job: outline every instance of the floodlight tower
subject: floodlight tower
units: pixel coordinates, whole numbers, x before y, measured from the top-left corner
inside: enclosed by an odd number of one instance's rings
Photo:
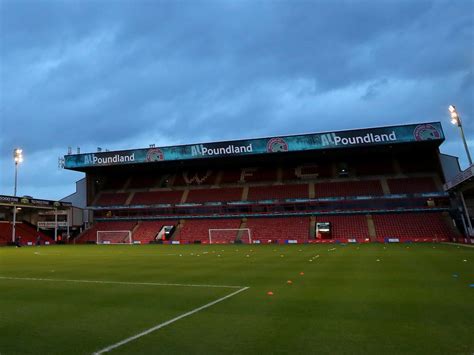
[[[451,123],[458,126],[460,129],[461,135],[466,152],[470,166],[473,164],[464,133],[464,132],[461,119],[454,105],[450,105],[449,108],[448,107],[451,117]]]
[[[15,172],[14,191],[14,196],[18,195],[17,194],[17,181],[18,169],[18,165],[23,162],[23,158],[22,149],[18,148],[15,148],[13,152],[13,156],[15,164]]]

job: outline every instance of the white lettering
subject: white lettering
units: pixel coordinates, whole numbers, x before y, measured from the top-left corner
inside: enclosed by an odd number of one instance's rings
[[[396,141],[397,137],[395,131],[390,132],[392,133],[386,134],[379,134],[381,135],[369,133],[364,136],[342,137],[335,135],[334,138],[334,145],[351,145],[364,144],[364,143],[368,144],[372,143],[385,142]],[[330,144],[325,136],[328,136],[323,134],[322,139],[322,146]]]
[[[117,154],[113,156],[103,157],[99,157],[95,155],[92,156],[92,160],[89,160],[89,163],[87,163],[88,159],[84,159],[86,164],[92,164],[96,165],[107,164],[120,163],[131,162],[135,161],[135,154],[133,153],[129,155],[123,155]]]
[[[253,152],[253,147],[251,143],[247,146],[242,146],[228,145],[227,147],[213,148],[209,148],[203,145],[197,146],[191,146],[191,152],[193,156],[198,155],[210,156],[217,155],[224,155],[242,153],[249,153]]]

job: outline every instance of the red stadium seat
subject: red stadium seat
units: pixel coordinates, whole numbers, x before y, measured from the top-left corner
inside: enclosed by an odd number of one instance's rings
[[[266,186],[253,186],[249,188],[249,192],[247,200],[252,201],[275,199],[305,198],[309,198],[309,190],[307,184],[296,184],[294,185],[288,185]]]
[[[132,231],[135,226],[138,222],[122,221],[109,221],[105,222],[98,222],[88,229],[81,234],[75,241],[79,243],[96,242],[97,240],[97,231]]]
[[[330,222],[331,224],[332,239],[341,240],[345,242],[348,239],[355,239],[358,241],[363,241],[367,238],[369,238],[369,233],[367,219],[366,215],[329,215],[325,216],[316,216],[316,222]]]
[[[41,231],[37,231],[36,228],[26,223],[17,222],[15,226],[16,231],[15,233],[16,237],[21,236],[21,241],[24,245],[29,242],[35,244],[38,235],[40,234],[42,243],[46,241],[51,243],[55,241],[50,237]],[[0,222],[0,244],[6,244],[12,242],[12,223],[8,222]]]
[[[365,195],[372,196],[376,196],[383,195],[383,192],[381,184],[379,180],[364,180],[362,181],[352,181],[330,182],[320,182],[315,184],[315,192],[316,198],[323,197],[334,197],[357,196]]]
[[[415,178],[400,178],[386,179],[391,193],[393,194],[416,193],[431,192],[435,192],[439,191],[433,179],[429,177],[419,177]]]
[[[175,204],[180,203],[183,194],[183,190],[176,190],[174,191],[162,191],[140,192],[136,192],[133,197],[130,203],[132,205],[141,205],[164,204]]]
[[[135,230],[133,234],[133,242],[139,242],[142,244],[148,243],[152,241],[156,240],[157,234],[159,233],[163,226],[168,226],[175,225],[179,222],[171,220],[165,220],[161,221],[144,221],[140,222],[138,226]]]
[[[216,202],[236,201],[240,201],[242,196],[242,190],[241,186],[236,188],[227,188],[205,189],[195,189],[189,190],[189,193],[186,202],[193,203]]]
[[[241,221],[240,219],[193,219],[191,220],[186,220],[178,236],[179,241],[183,243],[191,243],[195,241],[199,241],[203,243],[209,243],[209,229],[235,229],[239,228]],[[233,237],[234,241],[237,236],[237,231],[235,231],[234,235],[229,235],[229,233],[224,233],[218,234],[216,239],[212,242],[230,242]]]
[[[249,218],[247,221],[247,226],[251,231],[252,240],[260,240],[261,243],[267,243],[269,240],[282,242],[286,240],[297,240],[301,243],[307,241],[309,238],[309,233],[310,221],[309,217],[273,217],[271,218]]]
[[[374,223],[378,240],[382,241],[387,238],[397,238],[401,240],[409,240],[422,239],[417,241],[423,241],[423,239],[429,239],[430,242],[434,239],[446,239],[455,237],[453,229],[449,227],[445,220],[445,217],[440,213],[401,213],[397,214],[379,214],[373,215]]]
[[[117,205],[115,206],[124,205],[129,195],[129,193],[101,193],[98,199],[95,204],[95,205],[100,206],[110,206]]]

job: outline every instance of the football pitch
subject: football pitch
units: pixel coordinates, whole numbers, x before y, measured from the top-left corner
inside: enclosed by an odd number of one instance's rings
[[[266,354],[474,354],[474,248],[439,244],[411,244],[321,245],[143,245],[7,247],[0,248],[0,354]]]

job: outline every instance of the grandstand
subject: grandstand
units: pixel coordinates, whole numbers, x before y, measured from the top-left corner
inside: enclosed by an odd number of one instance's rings
[[[439,146],[445,140],[440,122],[301,135],[186,145],[181,146],[65,155],[65,168],[86,173],[86,191],[88,208],[92,210],[95,224],[74,241],[78,243],[97,242],[97,232],[124,230],[131,233],[133,242],[146,243],[160,242],[175,243],[303,243],[417,241],[445,241],[455,239],[459,234],[452,221],[449,196],[442,188],[445,177]],[[330,226],[330,233],[324,236],[316,230],[319,222]],[[156,237],[165,226],[173,227],[164,240]],[[210,230],[214,231],[214,238],[209,238]]]
[[[458,173],[447,181],[443,187],[450,195],[453,208],[458,212],[455,216],[457,224],[463,233],[457,237],[456,241],[469,244],[474,244],[474,169],[474,165],[470,165],[467,169]]]
[[[73,208],[69,203],[63,202],[37,199],[27,196],[21,197],[0,195],[0,245],[12,244],[18,242],[23,245],[34,245],[37,241],[39,237],[40,244],[51,244],[57,241],[62,241],[64,233],[65,237],[76,231],[76,227],[73,228]]]

